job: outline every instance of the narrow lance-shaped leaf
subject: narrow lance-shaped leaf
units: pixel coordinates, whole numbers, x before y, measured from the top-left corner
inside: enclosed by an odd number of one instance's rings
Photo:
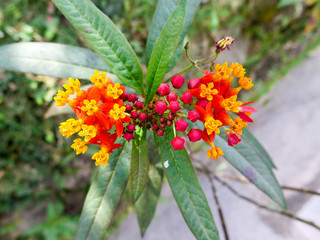
[[[164,174],[157,147],[151,134],[147,134],[148,150],[148,158],[150,163],[148,181],[146,186],[144,190],[138,200],[135,204],[136,211],[141,234],[143,236],[149,225],[155,213],[157,204],[160,196],[161,190],[162,185],[163,175]]]
[[[131,190],[132,196],[134,201],[137,201],[140,196],[145,188],[148,180],[149,162],[147,152],[146,132],[147,132],[145,128],[138,128],[134,133],[131,162],[130,177]]]
[[[171,60],[178,45],[181,32],[184,24],[185,16],[185,11],[186,0],[181,0],[177,7],[173,12],[166,23],[159,37],[156,42],[152,52],[151,57],[148,68],[146,78],[146,103],[150,102],[152,99],[163,79],[166,73],[166,70]]]
[[[131,87],[139,92],[143,93],[143,73],[138,60],[132,48],[124,36],[109,18],[104,14],[89,0],[53,0],[54,3],[72,24],[76,28],[91,47],[109,66],[114,74],[116,74],[123,83]]]
[[[130,162],[131,144],[123,142],[120,143],[124,146],[114,150],[114,153],[110,154],[110,158],[106,167],[100,166],[88,192],[81,215],[76,235],[76,240],[91,239],[89,240],[101,239],[109,224],[122,195],[126,187],[127,181],[129,177],[130,167]]]
[[[212,214],[205,195],[201,187],[197,176],[191,163],[188,155],[185,149],[179,150],[174,150],[170,142],[170,140],[174,138],[172,129],[167,129],[165,135],[161,137],[155,135],[155,140],[159,150],[161,161],[164,166],[164,170],[174,197],[185,220],[190,229],[196,238],[199,239],[218,240],[219,238],[218,231],[215,225]]]
[[[53,43],[46,43],[24,42],[22,43],[17,43],[5,45],[0,47],[0,68],[8,70],[29,73],[65,78],[72,77],[70,78],[88,79],[93,73],[95,69],[102,71],[112,71],[103,60],[95,53],[88,49],[61,44]],[[109,77],[114,80],[118,80],[115,75],[108,73]]]
[[[221,128],[221,134],[216,136],[215,141],[216,145],[222,149],[224,153],[224,158],[229,162],[237,169],[255,185],[283,208],[286,209],[286,201],[283,195],[281,188],[278,183],[271,169],[271,166],[269,166],[265,159],[266,158],[261,151],[252,144],[248,138],[243,139],[240,143],[234,146],[228,146],[227,141],[225,137],[225,131]]]
[[[162,30],[166,22],[178,4],[180,0],[159,0],[153,18],[147,42],[146,51],[146,62],[148,63],[150,59],[152,51],[156,42],[157,38],[159,37]],[[171,61],[167,69],[167,73],[173,68],[178,60],[183,49],[183,41],[187,32],[188,28],[192,22],[197,10],[201,0],[186,0],[186,10],[185,23],[182,31],[180,35],[179,45],[175,52],[174,56]]]

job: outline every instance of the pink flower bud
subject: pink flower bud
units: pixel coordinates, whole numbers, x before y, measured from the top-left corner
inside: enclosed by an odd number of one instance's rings
[[[181,138],[178,136],[176,137],[172,140],[171,139],[171,143],[172,145],[174,150],[176,150],[183,149],[184,147],[185,140]]]
[[[194,110],[195,111],[190,111],[189,110],[187,119],[191,120],[192,122],[196,122],[200,117],[200,113],[199,115],[198,111]]]
[[[184,77],[181,75],[176,75],[174,76],[173,76],[171,81],[174,88],[178,89],[183,85],[184,81]]]
[[[159,129],[159,126],[155,124],[155,126],[154,124],[152,128],[154,129],[152,130],[156,130],[155,131]]]
[[[238,143],[242,141],[242,140],[241,136],[237,133],[233,133],[229,131],[227,131],[228,143],[229,146],[233,146],[238,144]]]
[[[197,129],[193,129],[189,132],[188,137],[191,142],[195,142],[201,140],[201,134],[202,136],[201,130]]]
[[[132,111],[131,114],[131,118],[136,119],[137,119],[139,115],[137,111]]]
[[[167,120],[167,124],[168,126],[172,126],[172,124],[173,124],[171,120]]]
[[[170,89],[169,84],[165,83],[161,83],[159,87],[158,86],[158,91],[162,97],[163,96],[168,95],[170,93]]]
[[[151,104],[148,104],[148,108],[151,109],[153,109],[153,104],[149,103]]]
[[[143,102],[139,101],[138,101],[133,105],[137,108],[135,109],[142,109],[143,107]]]
[[[147,118],[147,114],[145,113],[140,113],[139,118],[140,121],[145,121]]]
[[[193,102],[193,98],[191,93],[189,92],[184,92],[180,99],[181,99],[181,101],[185,104],[187,104]]]
[[[165,101],[158,101],[155,105],[155,111],[160,115],[162,115],[167,109],[167,105]]]
[[[157,135],[159,136],[163,136],[164,134],[164,130],[160,129],[157,131]]]
[[[129,132],[125,132],[123,136],[123,138],[125,138],[128,142],[133,139],[134,139],[134,134]]]
[[[200,87],[200,80],[196,78],[195,79],[191,79],[188,84],[188,88],[191,89],[197,88]]]
[[[165,128],[166,126],[166,124],[165,123],[161,123],[160,126],[161,128]]]
[[[128,99],[128,94],[125,90],[120,96],[120,97],[123,101],[127,101]]]
[[[147,115],[149,119],[152,119],[153,116],[152,113],[148,113],[148,115]]]
[[[164,123],[165,122],[165,118],[163,117],[162,117],[158,119],[161,121],[159,122]]]
[[[176,95],[174,92],[170,92],[167,97],[168,102],[175,101],[178,99],[177,93]]]
[[[206,108],[208,101],[203,99],[202,100],[198,100],[196,103],[196,105],[197,105],[203,108]]]
[[[183,132],[187,129],[188,125],[188,123],[183,119],[178,120],[180,121],[176,121],[176,129],[177,131],[181,131]]]
[[[128,101],[134,103],[138,100],[138,96],[137,98],[136,94],[129,94],[128,97]]]
[[[177,111],[181,109],[181,108],[178,101],[171,101],[169,107],[168,106],[169,110],[171,110],[172,113],[176,113]]]
[[[131,132],[135,131],[135,124],[131,123],[129,123],[127,127],[127,129],[130,133]]]
[[[133,107],[129,104],[126,105],[126,110],[124,110],[128,113],[130,113],[133,109]]]

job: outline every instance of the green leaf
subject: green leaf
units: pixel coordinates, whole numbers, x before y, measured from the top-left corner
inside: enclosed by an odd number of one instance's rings
[[[70,78],[88,79],[93,74],[95,69],[102,71],[110,71],[110,69],[102,59],[95,53],[88,49],[61,44],[52,43],[21,42],[23,43],[17,43],[0,46],[0,68],[8,70],[29,73],[65,78],[72,77]],[[108,76],[114,80],[118,79],[115,75],[108,73]]]
[[[155,135],[155,140],[159,150],[161,160],[164,166],[164,170],[174,197],[185,220],[190,229],[196,238],[199,239],[218,240],[219,238],[218,231],[215,225],[212,214],[205,195],[201,187],[197,176],[191,163],[188,155],[185,149],[179,150],[174,150],[170,142],[174,137],[172,130],[166,129],[166,134],[161,137]]]
[[[146,77],[146,103],[151,101],[159,86],[163,80],[167,67],[171,60],[178,45],[181,32],[184,24],[185,16],[185,11],[186,0],[181,0],[179,4],[176,8],[171,15],[163,28],[159,37],[156,42],[153,50],[151,56]]]
[[[280,0],[278,4],[278,6],[279,8],[284,7],[291,5],[295,5],[299,3],[303,2],[303,0]]]
[[[131,165],[130,174],[131,194],[132,192],[133,201],[136,202],[142,193],[145,188],[147,184],[148,179],[149,163],[146,138],[146,132],[147,132],[145,128],[139,128],[134,132],[134,136],[132,150]]]
[[[248,145],[252,150],[253,151],[255,151],[255,155],[259,156],[259,158],[263,159],[270,169],[276,169],[276,167],[269,155],[263,147],[253,135],[252,135],[250,131],[245,128],[242,131],[242,141]]]
[[[123,193],[125,189],[129,175],[130,169],[130,159],[131,145],[123,141],[121,143],[123,147],[114,150],[114,153],[110,154],[110,158],[106,167],[100,165],[96,175],[92,183],[86,198],[81,215],[76,235],[76,240],[88,239],[89,240],[101,239],[102,236],[110,223],[111,219]]]
[[[108,65],[111,68],[112,72],[116,74],[123,83],[131,87],[141,93],[143,93],[143,73],[136,55],[129,43],[121,32],[108,17],[104,14],[89,0],[53,0],[54,3],[72,24],[75,28],[79,32],[90,46]]]
[[[164,174],[159,155],[156,145],[153,138],[148,133],[147,137],[148,147],[148,157],[151,164],[149,170],[149,174],[148,181],[146,187],[138,200],[135,204],[136,211],[141,234],[143,236],[149,225],[155,213],[156,208],[160,195],[162,185],[163,175]]]
[[[238,144],[232,147],[227,145],[227,140],[224,129],[221,129],[221,134],[216,136],[215,141],[216,145],[222,149],[224,153],[224,158],[229,162],[237,169],[247,178],[255,185],[283,208],[287,209],[286,202],[281,189],[270,167],[266,161],[266,156],[263,156],[260,151],[250,140],[247,136]]]
[[[152,23],[147,42],[146,51],[146,62],[148,63],[151,57],[152,51],[157,40],[168,19],[174,10],[177,6],[180,0],[159,0],[153,18]],[[185,23],[182,31],[180,35],[179,45],[167,69],[167,73],[173,68],[178,60],[183,49],[183,41],[187,32],[188,28],[192,22],[197,10],[201,0],[186,0],[186,10]]]

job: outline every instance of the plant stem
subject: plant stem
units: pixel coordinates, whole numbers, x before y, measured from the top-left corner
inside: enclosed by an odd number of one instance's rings
[[[320,230],[320,226],[316,225],[314,222],[303,219],[286,210],[278,210],[270,208],[267,206],[259,203],[237,192],[237,191],[224,181],[219,178],[220,177],[214,176],[214,179],[221,183],[222,185],[226,187],[234,194],[240,198],[250,203],[255,205],[259,208],[263,209],[283,215],[293,219],[304,223],[309,225],[309,226],[313,227],[318,230]]]
[[[194,67],[193,63],[192,65],[191,63],[190,65],[181,71],[173,75],[164,81],[164,83],[168,83],[172,77],[176,75],[183,74],[185,72],[186,72]]]
[[[316,195],[320,196],[320,192],[317,192],[312,190],[300,188],[298,188],[287,186],[281,186],[282,189],[287,190],[295,191],[304,193]]]
[[[225,238],[225,240],[229,240],[229,237],[227,229],[225,220],[221,206],[219,200],[216,189],[213,182],[212,178],[208,175],[207,174],[208,180],[209,178],[210,183],[213,193],[217,208],[219,213],[219,217],[220,217],[223,230]]]

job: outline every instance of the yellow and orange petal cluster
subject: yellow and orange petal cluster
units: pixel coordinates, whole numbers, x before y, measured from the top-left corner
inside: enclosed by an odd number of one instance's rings
[[[240,63],[232,63],[229,67],[227,62],[221,65],[217,64],[214,72],[205,71],[205,75],[200,78],[200,86],[188,90],[198,101],[194,107],[200,115],[200,119],[204,124],[202,139],[211,144],[212,148],[208,150],[208,157],[216,159],[223,154],[222,150],[213,145],[215,134],[220,134],[220,127],[223,127],[228,133],[228,143],[233,146],[241,141],[242,129],[248,125],[247,122],[252,122],[250,116],[252,112],[257,112],[253,107],[246,106],[251,102],[242,103],[241,101],[237,101],[238,93],[243,89],[248,90],[253,87],[253,84],[251,78],[245,77],[245,69]],[[231,87],[232,81],[236,78],[238,78],[239,87]],[[233,120],[231,112],[235,113],[239,116]]]
[[[76,138],[71,146],[76,152],[76,154],[85,153],[88,148],[88,144],[95,144],[100,145],[101,150],[93,155],[92,159],[96,161],[96,165],[102,165],[106,166],[109,158],[109,154],[113,152],[114,149],[121,147],[121,145],[115,143],[116,139],[122,135],[124,127],[123,123],[131,121],[125,112],[125,108],[120,97],[125,90],[125,88],[118,83],[114,84],[111,79],[107,77],[105,72],[101,73],[95,69],[94,76],[89,77],[94,85],[86,90],[80,90],[81,82],[77,79],[69,78],[66,84],[63,85],[65,91],[58,91],[58,94],[54,98],[57,106],[63,106],[68,103],[74,111],[77,117],[77,118],[71,118],[60,124],[59,129],[62,135],[68,138],[69,137],[77,133],[81,138]],[[72,94],[75,94],[75,98],[69,99]],[[115,127],[116,133],[112,133],[114,125]]]

